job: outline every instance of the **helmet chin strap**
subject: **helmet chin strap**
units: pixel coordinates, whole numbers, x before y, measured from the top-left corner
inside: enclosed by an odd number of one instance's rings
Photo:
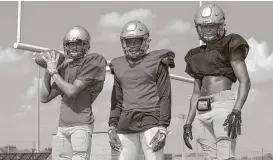
[[[78,49],[74,50],[71,52],[70,48],[66,48],[65,50],[67,57],[75,60],[83,58],[88,51],[90,47],[88,46],[86,49],[84,45],[88,45],[83,43],[82,44],[81,50],[76,50]],[[73,56],[69,53],[71,53],[73,52],[76,53],[78,53],[74,56]]]
[[[125,56],[128,63],[129,61],[129,64],[133,66],[138,64],[143,60],[146,55],[144,51],[142,51],[144,52],[135,58],[132,58],[129,53],[129,51],[125,51]]]

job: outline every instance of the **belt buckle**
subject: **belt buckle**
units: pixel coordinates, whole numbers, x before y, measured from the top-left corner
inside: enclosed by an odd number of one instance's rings
[[[211,105],[213,98],[209,97],[207,98],[202,98],[198,99],[197,104],[197,110],[200,111],[210,111],[211,109]]]

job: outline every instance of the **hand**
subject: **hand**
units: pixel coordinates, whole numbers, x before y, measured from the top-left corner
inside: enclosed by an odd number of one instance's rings
[[[116,131],[115,127],[110,127],[108,132],[109,140],[110,145],[112,149],[118,152],[120,152],[122,148],[121,142],[116,132]]]
[[[228,127],[228,131],[227,135],[233,139],[237,138],[237,135],[241,135],[241,122],[242,124],[241,116],[241,112],[239,110],[235,109],[233,109],[231,113],[227,116],[227,118],[224,123],[223,126],[227,126]]]
[[[152,148],[154,152],[156,152],[162,149],[163,147],[164,149],[167,133],[167,129],[164,127],[159,127],[159,129],[156,133],[152,139],[150,143],[151,146],[152,144]]]
[[[166,57],[162,59],[162,62],[167,65],[171,68],[174,68],[175,66],[174,58],[172,57]]]
[[[185,124],[183,128],[184,130],[183,136],[184,142],[187,147],[192,150],[192,146],[189,141],[189,139],[193,140],[192,131],[192,125],[190,124]]]
[[[55,54],[55,51],[50,51],[52,52],[45,52],[47,53],[46,55],[48,56],[46,56],[41,57],[44,59],[47,64],[47,70],[52,76],[54,73],[58,73],[57,70],[59,58],[60,55],[59,54]]]
[[[169,60],[168,58],[170,68],[174,68],[175,66],[174,58],[173,57],[169,57]]]

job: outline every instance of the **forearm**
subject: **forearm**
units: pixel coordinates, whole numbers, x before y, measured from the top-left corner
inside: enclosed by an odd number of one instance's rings
[[[74,85],[67,82],[58,74],[55,74],[52,76],[54,81],[57,85],[62,91],[65,94],[69,97],[71,97],[75,96],[76,91],[76,87]]]
[[[114,83],[111,96],[111,109],[110,114],[109,121],[108,123],[110,127],[112,126],[117,127],[119,121],[120,115],[122,111],[123,98],[122,89],[119,81],[115,75],[114,78]]]
[[[157,88],[160,101],[158,103],[160,108],[159,109],[160,114],[159,117],[159,126],[165,127],[166,128],[170,125],[171,119],[171,82],[168,70],[168,65],[164,65],[164,63],[161,63],[158,68],[157,79]]]
[[[200,96],[199,94],[192,94],[191,100],[190,102],[190,106],[186,122],[186,124],[192,124],[196,115],[196,112],[197,102]]]
[[[48,96],[49,96],[49,95],[51,91],[51,77],[49,73],[47,71],[44,76],[43,85],[42,83],[40,94],[41,101],[46,101]]]
[[[162,126],[166,128],[170,125],[171,119],[171,100],[169,96],[163,96],[162,98],[161,96],[160,110],[159,125],[160,126]]]
[[[117,93],[113,94],[112,93],[111,102],[111,109],[110,114],[109,121],[108,123],[110,127],[112,126],[116,128],[118,124],[121,112],[122,112],[122,105],[119,99],[118,100],[116,96],[115,98],[115,94]]]
[[[239,110],[240,111],[242,110],[243,106],[245,103],[249,93],[250,87],[251,89],[251,83],[249,79],[248,81],[242,82],[239,83],[239,85],[238,89],[236,102],[234,108],[235,109]]]
[[[120,115],[122,110],[121,108],[117,107],[115,109],[111,110],[110,115],[109,122],[108,123],[110,127],[112,126],[116,128],[118,124]]]

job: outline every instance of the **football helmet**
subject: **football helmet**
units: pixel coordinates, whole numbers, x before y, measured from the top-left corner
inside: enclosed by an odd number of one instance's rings
[[[122,29],[120,37],[122,48],[127,58],[132,61],[136,61],[140,59],[145,55],[147,50],[148,50],[150,41],[149,35],[149,31],[146,25],[141,22],[137,20],[133,20],[133,21],[128,22]]]
[[[214,4],[207,4],[202,6],[198,9],[198,10],[195,15],[195,19],[194,21],[196,28],[198,34],[200,39],[201,40],[206,43],[213,43],[217,41],[222,38],[225,34],[226,33],[225,26],[225,15],[222,9],[218,6]]]
[[[76,26],[69,29],[68,30],[65,35],[63,39],[63,42],[64,52],[67,57],[74,59],[78,59],[84,57],[84,56],[88,51],[90,48],[90,35],[88,31],[84,28],[80,26]]]

